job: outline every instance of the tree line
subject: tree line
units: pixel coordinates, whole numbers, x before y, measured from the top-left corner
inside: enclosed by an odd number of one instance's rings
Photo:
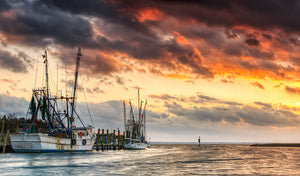
[[[17,115],[15,114],[10,114],[8,115],[3,115],[0,119],[0,128],[4,127],[4,134],[8,129],[9,129],[11,133],[15,133],[20,131],[22,127],[26,128],[30,128],[31,122],[32,122],[31,120],[27,120],[25,124],[25,117],[17,117]],[[47,123],[43,120],[39,119],[37,122],[37,127],[39,131],[37,132],[47,132],[48,128]],[[4,126],[3,125],[4,123]]]

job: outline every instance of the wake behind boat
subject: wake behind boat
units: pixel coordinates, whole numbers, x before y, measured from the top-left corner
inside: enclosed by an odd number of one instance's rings
[[[48,66],[47,51],[43,56],[45,68],[46,87],[39,89],[34,89],[33,92],[31,101],[27,112],[25,121],[20,132],[15,134],[10,135],[12,147],[15,152],[71,152],[88,151],[92,150],[93,145],[95,141],[95,138],[92,133],[93,127],[85,123],[79,116],[75,109],[76,93],[78,74],[80,63],[81,49],[78,48],[76,63],[75,81],[73,93],[72,97],[66,95],[65,97],[51,96],[48,83]],[[77,128],[76,124],[80,124]]]

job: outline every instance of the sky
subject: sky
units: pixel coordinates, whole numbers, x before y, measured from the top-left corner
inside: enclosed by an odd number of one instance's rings
[[[196,142],[200,135],[203,142],[300,142],[300,20],[300,2],[296,0],[287,1],[283,0],[205,0],[201,1],[191,0],[119,0],[26,0],[0,0],[0,116],[10,114],[25,115],[31,98],[33,88],[43,87],[45,82],[42,54],[47,50],[50,69],[50,86],[52,95],[71,95],[73,87],[77,48],[81,47],[82,55],[80,65],[77,106],[82,115],[86,117],[90,111],[96,128],[115,129],[124,129],[122,100],[130,100],[137,106],[137,88],[139,88],[143,101],[147,100],[146,122],[147,126],[147,137],[156,142]]]

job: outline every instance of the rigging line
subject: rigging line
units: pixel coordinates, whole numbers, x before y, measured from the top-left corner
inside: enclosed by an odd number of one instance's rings
[[[85,87],[81,78],[80,76],[79,78],[80,80],[82,85],[83,85],[84,94],[85,100],[87,107],[90,118],[93,126],[94,128],[95,126],[94,122],[91,116],[90,110],[87,102],[86,94]]]
[[[65,95],[67,98],[68,92],[67,85],[68,87],[67,78],[67,64],[65,64],[65,70],[66,74],[65,77],[66,81],[65,79],[66,83],[65,87],[66,85],[66,95]]]
[[[57,61],[57,73],[56,77],[57,75],[56,79],[57,77],[56,82],[56,95],[58,98],[58,83],[59,85],[58,80],[58,65],[59,65]]]
[[[45,75],[45,68],[43,64],[42,69],[43,67],[43,72],[42,76],[43,74],[42,81],[42,88],[46,87],[44,85],[44,81],[45,77],[44,79]]]
[[[37,78],[38,64],[38,58],[36,58],[36,65],[37,63],[36,68],[35,81],[34,85],[34,89],[36,89],[36,84]]]
[[[49,72],[49,78],[51,85],[52,83],[52,88],[56,87],[55,84],[54,75],[53,77],[54,73],[53,75],[52,72],[50,65],[48,68]],[[52,94],[53,96],[53,91]]]

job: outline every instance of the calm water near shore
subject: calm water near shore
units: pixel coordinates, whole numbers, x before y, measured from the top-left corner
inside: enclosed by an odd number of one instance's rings
[[[84,153],[37,153],[33,154],[25,153],[20,153],[0,154],[0,175],[86,175],[84,176],[93,175],[190,175],[213,174],[236,174],[289,175],[293,174],[300,175],[300,148],[296,147],[251,147],[248,145],[226,145],[220,144],[216,145],[208,144],[201,145],[200,149],[197,145],[154,144],[150,149],[142,151],[96,151]]]

